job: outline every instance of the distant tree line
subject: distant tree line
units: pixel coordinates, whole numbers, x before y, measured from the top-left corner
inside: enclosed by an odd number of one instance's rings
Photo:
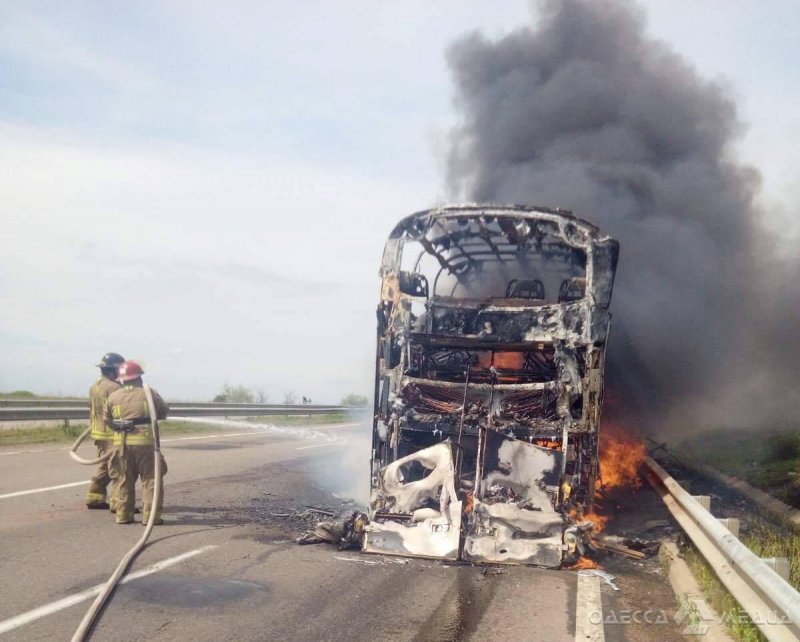
[[[212,400],[213,402],[224,403],[267,403],[270,397],[263,388],[253,388],[242,385],[233,385],[226,383]],[[341,405],[352,407],[366,407],[369,403],[368,397],[350,392],[341,399]],[[283,394],[281,403],[285,405],[293,405],[298,403],[307,404],[313,403],[312,399],[305,395],[299,397],[292,389]]]
[[[256,395],[254,391],[247,387],[242,385],[232,385],[225,383],[217,395],[213,398],[212,402],[229,403],[254,403],[256,400]],[[263,404],[263,401],[258,402]],[[263,397],[266,399],[266,395]]]
[[[365,396],[353,393],[350,393],[341,399],[341,406],[358,407],[366,407],[369,403],[369,399]]]
[[[30,399],[39,397],[34,393],[27,390],[18,390],[8,393],[4,392],[0,392],[0,398],[23,399]]]

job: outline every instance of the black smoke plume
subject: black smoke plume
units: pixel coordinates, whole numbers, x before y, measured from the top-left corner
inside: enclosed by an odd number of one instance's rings
[[[797,294],[791,268],[770,257],[772,244],[759,225],[760,213],[754,202],[761,184],[758,172],[736,160],[732,146],[743,131],[733,100],[721,84],[702,78],[692,66],[663,43],[646,35],[644,10],[629,0],[549,0],[539,3],[537,23],[492,42],[476,32],[459,40],[448,51],[462,123],[453,131],[448,178],[453,197],[483,202],[524,203],[567,208],[621,241],[621,257],[612,306],[614,312],[607,366],[611,414],[653,429],[761,425],[793,415],[797,393]]]

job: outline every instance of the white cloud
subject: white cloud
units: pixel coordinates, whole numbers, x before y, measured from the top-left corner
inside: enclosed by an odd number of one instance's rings
[[[128,351],[158,362],[179,347],[182,351],[159,365],[166,387],[185,397],[207,396],[225,381],[267,382],[275,390],[283,381],[320,399],[336,400],[339,394],[369,385],[378,263],[386,235],[399,217],[423,204],[431,187],[423,182],[400,184],[274,159],[257,162],[175,145],[143,145],[110,150],[91,148],[58,134],[5,127],[0,128],[0,190],[9,206],[2,223],[8,232],[0,243],[6,277],[0,284],[0,297],[13,303],[0,320],[0,344],[8,362],[0,375],[0,389],[20,387],[19,375],[32,361],[29,345],[18,350],[20,336],[47,342],[45,362],[56,363],[25,380],[27,386],[42,389],[82,381],[81,374],[106,350]]]
[[[5,302],[0,322],[0,389],[28,388],[44,392],[83,393],[98,356],[109,349],[145,359],[153,381],[168,397],[209,398],[225,381],[265,386],[275,400],[289,387],[320,401],[334,401],[346,391],[370,392],[378,266],[385,236],[400,217],[440,200],[443,138],[454,120],[443,50],[453,38],[475,27],[494,37],[529,21],[526,2],[333,2],[289,3],[185,1],[105,5],[85,1],[28,3],[9,1],[0,5],[0,51],[4,58],[0,98],[0,299]],[[652,31],[695,60],[703,73],[728,77],[753,127],[742,147],[750,159],[765,170],[772,199],[792,188],[798,153],[790,134],[797,131],[798,72],[787,52],[799,33],[794,3],[669,0],[646,0]]]

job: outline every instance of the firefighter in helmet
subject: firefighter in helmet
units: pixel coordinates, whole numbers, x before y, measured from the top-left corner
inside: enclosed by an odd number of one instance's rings
[[[114,434],[106,425],[104,421],[104,410],[108,395],[121,387],[116,380],[118,366],[126,360],[119,354],[110,352],[105,354],[97,365],[100,369],[101,376],[91,387],[89,392],[91,436],[97,446],[98,458],[111,454]],[[114,495],[109,468],[109,460],[107,458],[99,464],[91,481],[86,497],[86,504],[89,509],[114,509]],[[107,488],[111,484],[110,495],[107,501]]]
[[[154,498],[155,475],[154,442],[149,409],[141,377],[145,373],[140,365],[133,361],[125,361],[118,369],[119,389],[109,395],[106,405],[106,423],[114,432],[114,451],[111,460],[111,469],[115,484],[116,523],[129,524],[134,522],[135,488],[137,479],[141,478],[143,491],[142,496],[143,505],[142,522],[147,524]],[[157,420],[165,419],[170,408],[155,390],[151,389]],[[161,458],[162,475],[166,473],[166,462]],[[155,524],[161,524],[160,514],[155,514]],[[163,504],[163,485],[159,505]]]

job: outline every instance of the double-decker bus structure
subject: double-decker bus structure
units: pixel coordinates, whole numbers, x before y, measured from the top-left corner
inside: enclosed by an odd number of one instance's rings
[[[375,402],[371,467],[371,506],[363,545],[365,551],[488,563],[512,563],[556,567],[577,557],[580,546],[577,524],[592,503],[598,470],[598,433],[603,394],[603,372],[610,317],[609,308],[619,248],[616,240],[601,235],[597,228],[563,210],[523,206],[467,205],[442,207],[419,212],[400,221],[387,241],[380,272],[382,283],[378,317]]]

